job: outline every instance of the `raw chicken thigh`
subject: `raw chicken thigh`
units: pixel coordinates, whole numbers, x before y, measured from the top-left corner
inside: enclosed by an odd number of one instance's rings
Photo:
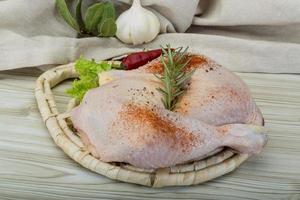
[[[263,118],[251,96],[247,87],[239,78],[229,71],[203,56],[193,55],[191,61],[185,70],[196,69],[186,90],[173,112],[165,109],[161,100],[161,95],[156,89],[162,86],[160,82],[152,73],[161,74],[163,70],[159,58],[136,70],[128,71],[113,70],[101,74],[99,79],[102,86],[88,92],[79,106],[73,109],[71,114],[73,123],[84,143],[95,157],[107,162],[125,162],[144,169],[167,167],[199,159],[221,147],[229,147],[241,153],[252,154],[259,153],[262,149],[266,142],[266,136],[262,134],[260,125],[263,125]]]

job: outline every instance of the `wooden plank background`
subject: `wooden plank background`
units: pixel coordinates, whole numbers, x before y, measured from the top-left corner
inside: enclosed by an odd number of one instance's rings
[[[237,73],[249,86],[257,103],[263,112],[269,132],[269,141],[263,153],[250,159],[239,168],[230,174],[198,186],[182,187],[174,187],[155,189],[114,181],[89,171],[72,161],[55,145],[48,133],[40,117],[33,94],[36,78],[42,72],[35,68],[0,72],[0,199],[91,199],[215,199],[289,199],[296,200],[300,199],[300,75],[248,73]],[[64,109],[68,99],[64,92],[69,83],[65,84],[56,88],[57,102],[60,109]]]

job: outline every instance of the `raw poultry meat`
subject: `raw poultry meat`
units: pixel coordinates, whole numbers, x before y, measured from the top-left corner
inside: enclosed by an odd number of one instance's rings
[[[223,67],[203,56],[193,55],[191,61],[185,70],[196,69],[185,93],[179,101],[174,112],[165,109],[161,100],[161,95],[156,89],[161,86],[160,81],[153,75],[162,73],[163,68],[159,58],[136,70],[128,71],[113,70],[101,74],[99,79],[102,86],[91,90],[86,94],[81,104],[71,112],[73,123],[84,143],[95,157],[107,162],[125,162],[141,168],[156,168],[167,167],[199,159],[221,147],[229,147],[241,153],[252,154],[259,153],[262,149],[266,142],[266,136],[262,134],[260,125],[263,125],[263,119],[245,84],[235,75]]]

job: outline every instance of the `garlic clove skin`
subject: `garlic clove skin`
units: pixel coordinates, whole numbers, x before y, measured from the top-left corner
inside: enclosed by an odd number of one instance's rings
[[[117,26],[117,31],[116,35],[118,39],[125,43],[132,44],[136,45],[149,42],[153,40],[160,32],[160,23],[158,17],[152,12],[146,9],[141,6],[140,0],[134,0],[131,8],[121,14],[118,18],[116,22]]]

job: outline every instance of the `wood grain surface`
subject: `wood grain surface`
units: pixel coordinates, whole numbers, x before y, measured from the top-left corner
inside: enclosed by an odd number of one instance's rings
[[[238,74],[249,86],[257,103],[264,114],[268,131],[269,141],[263,153],[251,158],[235,171],[222,177],[198,186],[180,187],[173,187],[158,189],[151,188],[113,181],[85,169],[80,166],[67,157],[54,143],[48,133],[40,117],[33,94],[36,78],[42,72],[35,68],[0,72],[0,199],[104,199],[214,199],[289,199],[296,200],[300,199],[300,75],[278,74],[242,73]],[[64,90],[70,85],[67,81],[64,85],[55,88],[58,109],[64,109],[69,98],[64,94]]]

